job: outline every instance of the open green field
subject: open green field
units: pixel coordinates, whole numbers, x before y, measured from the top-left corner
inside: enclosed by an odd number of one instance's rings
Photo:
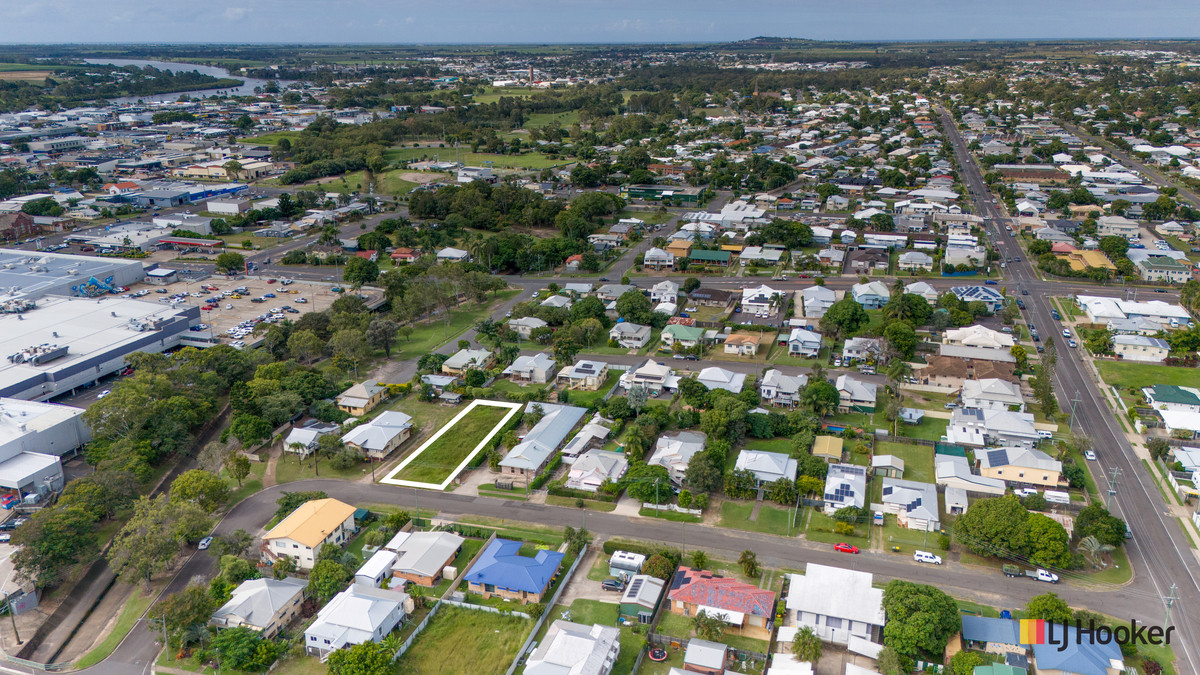
[[[1096,363],[1104,382],[1119,388],[1130,385],[1147,386],[1158,384],[1185,386],[1195,386],[1200,379],[1195,369],[1142,363],[1103,360]]]
[[[290,141],[300,136],[302,132],[286,131],[276,131],[242,139],[241,142],[248,144],[275,145],[282,139],[286,138]]]
[[[439,611],[400,661],[396,671],[398,675],[434,673],[498,673],[504,671],[517,653],[533,626],[532,620],[446,606]]]
[[[272,248],[286,241],[286,238],[276,237],[264,237],[254,236],[253,233],[238,233],[240,234],[223,235],[219,237],[231,249],[238,251],[244,250],[244,242],[249,241],[255,250],[260,250]]]
[[[429,320],[415,325],[413,333],[406,338],[398,338],[393,347],[392,360],[400,361],[419,357],[432,352],[443,343],[456,337],[475,323],[481,315],[481,307],[474,303],[468,303],[450,311],[449,322],[443,322],[440,318]],[[491,303],[503,302],[520,293],[520,289],[509,289],[495,293]]]
[[[460,147],[457,154],[458,161],[470,166],[516,169],[539,169],[551,167],[564,166],[573,162],[563,159],[551,159],[539,152],[533,152],[517,155],[507,155],[488,153],[476,153]],[[383,156],[390,162],[424,161],[437,159],[441,161],[453,161],[456,155],[454,147],[396,147],[386,151]]]
[[[765,503],[761,506],[757,519],[753,521],[748,520],[754,508],[754,502],[746,502],[724,501],[721,508],[721,518],[717,526],[780,536],[788,536],[789,522],[792,514],[790,509]],[[792,528],[792,535],[798,534],[797,528]]]
[[[397,479],[437,484],[443,482],[512,409],[490,405],[477,405],[461,418],[445,433],[423,449],[417,457],[395,475]]]
[[[391,170],[375,176],[375,194],[405,195],[421,184],[416,182],[403,179],[402,175],[411,173],[403,170]],[[334,180],[322,184],[323,188],[329,192],[344,193],[360,192],[365,194],[367,188],[366,183],[365,172],[357,171],[345,174]],[[446,179],[444,175],[438,179]]]
[[[561,127],[565,129],[579,122],[579,116],[578,111],[570,111],[562,113],[538,113],[530,114],[525,121],[524,128],[529,129],[540,128],[548,126],[555,122]]]
[[[874,455],[893,455],[903,460],[905,464],[903,479],[929,483],[934,481],[933,447],[890,442],[880,442],[875,445]]]

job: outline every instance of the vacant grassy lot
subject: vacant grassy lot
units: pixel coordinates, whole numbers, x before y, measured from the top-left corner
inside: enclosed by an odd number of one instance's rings
[[[851,535],[843,534],[838,534],[833,531],[836,524],[835,520],[831,517],[818,510],[811,510],[806,533],[806,538],[813,541],[835,544],[840,542],[844,542],[864,549],[870,545],[866,535],[869,524],[859,524],[855,526],[855,534]]]
[[[1157,384],[1184,386],[1196,386],[1199,378],[1195,369],[1129,362],[1108,361],[1097,361],[1098,369],[1105,382],[1119,388],[1131,385],[1146,386]]]
[[[570,160],[548,158],[544,153],[534,152],[516,155],[508,155],[471,152],[469,148],[460,147],[457,154],[458,160],[466,165],[482,167],[518,169],[539,169],[570,164]],[[435,148],[425,147],[396,147],[386,151],[383,156],[390,162],[424,161],[437,159],[441,161],[453,161],[456,155],[454,147]]]
[[[396,672],[400,675],[432,673],[503,673],[525,640],[534,623],[530,620],[447,606],[439,611],[400,661]]]
[[[442,482],[475,448],[484,437],[510,412],[510,408],[485,405],[478,405],[455,423],[449,430],[422,451],[420,455],[395,476],[399,479],[432,483],[436,484]]]
[[[474,303],[467,303],[456,309],[451,310],[449,320],[445,321],[438,318],[414,325],[414,332],[407,337],[398,338],[393,346],[392,360],[400,361],[419,357],[432,352],[442,344],[456,337],[474,324],[481,315],[481,306]],[[521,291],[517,289],[499,291],[493,297],[491,303],[503,302]]]
[[[905,464],[903,479],[931,483],[934,479],[933,447],[890,442],[876,443],[875,455],[893,455],[903,460]]]
[[[721,517],[718,526],[780,536],[788,536],[788,530],[789,520],[792,514],[790,509],[764,503],[761,507],[756,521],[749,520],[754,506],[753,502],[739,502],[727,501],[721,504]],[[797,530],[793,527],[792,534],[797,534]]]
[[[302,132],[282,131],[278,131],[241,139],[242,142],[248,144],[273,145],[277,144],[280,140],[286,138],[290,141],[300,136]]]

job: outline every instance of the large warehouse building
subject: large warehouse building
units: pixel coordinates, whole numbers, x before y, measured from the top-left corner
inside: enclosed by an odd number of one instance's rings
[[[42,495],[63,489],[63,473],[60,456],[79,450],[90,438],[90,433],[82,418],[84,409],[54,404],[0,398],[0,492],[19,492],[22,498],[32,493]]]
[[[139,351],[156,353],[177,347],[200,317],[199,306],[172,307],[158,303],[109,297],[95,298],[42,297],[35,308],[22,313],[0,314],[0,397],[39,401],[66,394],[125,367],[125,355]]]
[[[96,297],[108,293],[110,289],[130,285],[142,280],[145,275],[141,261],[116,258],[102,258],[56,253],[0,249],[0,302],[16,298],[34,300],[48,295]]]

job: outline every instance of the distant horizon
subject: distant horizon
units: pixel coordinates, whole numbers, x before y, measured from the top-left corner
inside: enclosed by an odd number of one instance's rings
[[[822,42],[954,42],[1036,40],[1193,40],[1200,24],[1200,4],[1192,0],[1159,0],[1138,5],[1119,0],[1012,0],[993,4],[953,0],[911,0],[904,4],[883,0],[859,0],[851,4],[826,0],[765,0],[741,7],[722,0],[529,0],[442,0],[434,4],[408,0],[216,0],[183,7],[177,3],[136,0],[43,0],[7,7],[0,31],[0,45],[366,45],[414,46],[711,44],[733,42],[774,32]]]
[[[0,47],[13,46],[97,47],[212,46],[286,47],[291,46],[318,47],[483,47],[528,46],[566,47],[575,46],[687,46],[724,45],[750,41],[760,37],[783,40],[800,40],[818,43],[881,44],[955,43],[1070,42],[1200,42],[1200,35],[1192,37],[1029,37],[959,38],[889,39],[822,39],[794,36],[760,36],[723,40],[681,41],[613,41],[603,42],[555,41],[473,42],[375,42],[261,41],[145,41],[83,42],[79,41],[59,42],[44,41],[32,42],[0,42]]]

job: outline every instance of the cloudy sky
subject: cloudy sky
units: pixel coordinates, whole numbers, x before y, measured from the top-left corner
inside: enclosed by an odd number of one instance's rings
[[[827,0],[513,0],[190,0],[0,0],[0,43],[83,42],[264,42],[445,44],[450,43],[528,43],[699,42],[739,40],[760,35],[845,40],[1176,37],[1200,36],[1200,0],[1191,0]]]

